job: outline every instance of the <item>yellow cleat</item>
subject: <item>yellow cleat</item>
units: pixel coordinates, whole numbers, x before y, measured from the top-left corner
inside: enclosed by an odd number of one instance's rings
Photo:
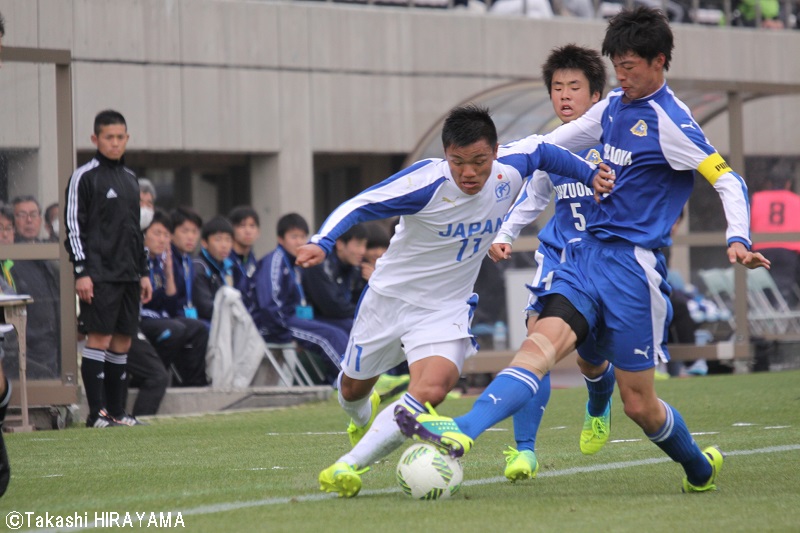
[[[508,450],[503,452],[507,464],[504,473],[505,477],[513,483],[517,481],[535,478],[539,469],[539,465],[535,453],[529,450],[525,450],[519,451],[509,445]]]
[[[700,492],[713,491],[717,489],[715,482],[717,476],[721,470],[724,460],[724,456],[720,450],[716,447],[707,447],[703,452],[710,464],[712,469],[712,473],[709,479],[704,485],[696,486],[691,484],[685,476],[683,482],[682,492],[686,493],[693,492]]]
[[[590,415],[587,407],[582,431],[580,437],[580,449],[583,454],[590,455],[597,453],[605,444],[608,440],[610,435],[610,415],[611,399],[605,411],[601,416],[595,417]]]
[[[357,495],[361,489],[362,483],[360,475],[369,470],[369,467],[359,470],[355,469],[354,467],[344,462],[337,462],[322,471],[319,476],[320,490],[327,492],[334,492],[338,493],[339,497],[351,498]]]
[[[378,412],[381,399],[379,394],[374,389],[370,396],[371,410],[371,415],[367,424],[361,427],[357,426],[352,419],[349,424],[347,430],[348,436],[352,447],[355,447],[358,442],[360,441],[370,428],[376,417]]]

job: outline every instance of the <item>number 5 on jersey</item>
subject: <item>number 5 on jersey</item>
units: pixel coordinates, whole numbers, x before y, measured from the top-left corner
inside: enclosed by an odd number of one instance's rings
[[[572,202],[574,203],[570,203],[572,214],[575,219],[574,226],[578,231],[584,231],[586,228],[586,222],[584,217],[578,210],[581,204],[577,202]]]

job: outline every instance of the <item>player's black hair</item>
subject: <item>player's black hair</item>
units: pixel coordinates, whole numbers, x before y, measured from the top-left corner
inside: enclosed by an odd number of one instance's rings
[[[283,238],[286,233],[294,229],[298,229],[307,234],[309,233],[309,228],[305,219],[300,215],[296,213],[290,213],[282,216],[277,223],[277,237]]]
[[[598,92],[602,98],[607,79],[606,67],[601,55],[594,49],[571,44],[560,47],[554,48],[542,66],[542,73],[548,93],[551,93],[553,75],[558,70],[577,70],[582,72],[588,80],[591,95]]]
[[[260,220],[258,214],[255,209],[250,206],[237,206],[230,211],[228,218],[233,226],[237,226],[243,222],[248,218],[253,218],[254,221],[257,227],[260,227]]]
[[[187,221],[194,223],[199,229],[203,227],[203,221],[199,214],[189,207],[185,206],[180,206],[174,209],[173,209],[170,215],[172,220],[173,229],[178,227]]]
[[[446,151],[450,146],[465,147],[481,140],[486,140],[490,147],[494,148],[497,143],[497,131],[488,109],[474,104],[466,104],[452,109],[445,120],[442,132],[442,143]]]
[[[173,231],[173,226],[171,217],[164,210],[156,208],[154,211],[153,217],[150,224],[148,228],[157,223],[163,225],[171,234]]]
[[[664,71],[668,70],[674,45],[673,36],[668,19],[660,9],[638,6],[631,9],[624,9],[610,19],[602,46],[603,55],[613,58],[632,52],[651,63],[660,53],[665,55]]]
[[[0,16],[0,37],[3,37],[5,34],[5,21],[1,13]]]
[[[359,240],[366,241],[368,237],[367,231],[365,227],[361,224],[355,224],[342,234],[337,240],[342,242],[346,244],[354,239]]]
[[[212,218],[202,226],[201,239],[207,241],[209,237],[217,234],[224,233],[229,234],[233,239],[234,230],[232,224],[227,218],[218,215]]]
[[[127,128],[127,124],[123,115],[115,110],[108,109],[100,112],[96,115],[94,122],[94,134],[99,135],[102,127],[112,125],[121,124]]]

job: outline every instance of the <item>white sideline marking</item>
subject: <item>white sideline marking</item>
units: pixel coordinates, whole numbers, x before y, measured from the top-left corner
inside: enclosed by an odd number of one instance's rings
[[[317,493],[290,497],[270,498],[258,500],[222,503],[198,507],[179,511],[185,516],[212,514],[249,508],[290,503],[311,502],[337,498],[337,494]],[[554,477],[611,470],[671,462],[669,457],[654,458],[634,461],[618,462],[552,471],[540,471],[537,477]],[[724,456],[733,456],[784,452],[800,450],[800,444],[768,447],[749,450],[725,451]],[[475,486],[499,483],[508,483],[507,479],[503,476],[467,481],[462,484],[468,486]],[[393,486],[389,488],[360,491],[363,496],[396,493],[400,494],[399,488]],[[63,531],[57,528],[28,530],[33,532],[44,533]],[[70,528],[69,531],[79,531],[96,528],[95,523],[91,522],[86,528]]]
[[[643,439],[617,439],[609,441],[609,443],[616,443],[635,442],[639,442]]]
[[[301,435],[308,436],[315,435],[313,436],[336,435],[344,435],[347,433],[339,430],[334,432],[306,432],[286,433],[268,432],[264,434],[267,436],[278,436]]]

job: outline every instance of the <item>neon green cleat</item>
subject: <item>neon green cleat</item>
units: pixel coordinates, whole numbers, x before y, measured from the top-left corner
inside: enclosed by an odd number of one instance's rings
[[[365,426],[360,427],[355,425],[354,421],[351,419],[347,429],[348,436],[352,447],[355,447],[358,442],[360,441],[370,428],[376,417],[378,412],[381,399],[379,394],[374,389],[370,396],[371,410],[371,415],[369,420]]]
[[[582,453],[586,455],[591,455],[597,453],[605,444],[608,441],[610,433],[610,415],[611,399],[604,413],[600,416],[594,417],[590,415],[587,407],[582,431],[580,437],[580,448]]]
[[[535,453],[529,450],[525,450],[519,451],[509,445],[508,450],[503,452],[507,464],[504,473],[506,478],[508,478],[512,483],[516,481],[535,478],[539,469],[539,465]]]
[[[327,492],[334,492],[338,493],[339,497],[351,498],[357,495],[362,487],[362,483],[360,475],[369,470],[369,467],[359,470],[344,462],[337,462],[332,465],[321,472],[319,476],[320,490]]]
[[[685,476],[683,482],[682,492],[686,493],[693,492],[701,492],[712,491],[717,489],[715,482],[717,476],[721,470],[724,460],[724,456],[720,450],[716,447],[712,446],[703,450],[703,452],[710,464],[712,469],[712,473],[710,478],[704,485],[696,486],[691,484]]]
[[[430,404],[426,403],[429,413],[415,412],[401,404],[396,406],[394,413],[396,422],[401,431],[406,437],[431,444],[444,453],[448,454],[452,457],[458,458],[469,452],[473,444],[473,440],[465,434],[461,430],[452,418],[438,415]]]

